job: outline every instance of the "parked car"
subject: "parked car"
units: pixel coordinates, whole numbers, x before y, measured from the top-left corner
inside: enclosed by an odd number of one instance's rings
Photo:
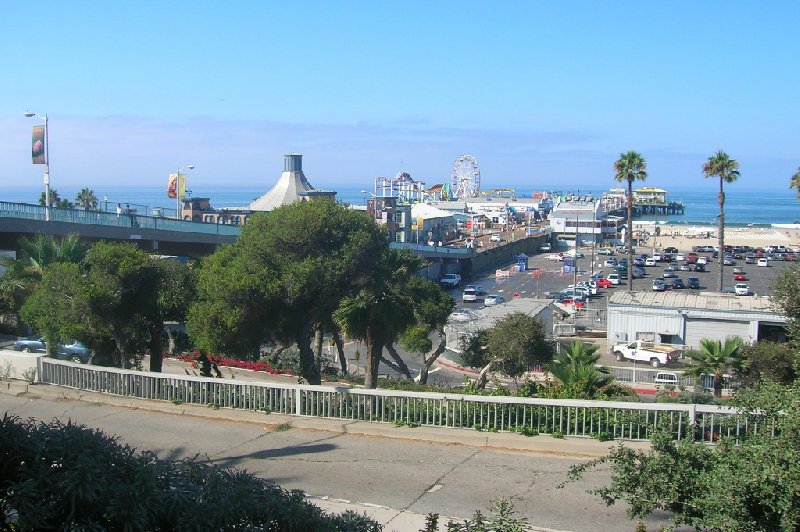
[[[655,259],[651,257],[645,259],[645,266],[652,267],[652,266],[656,266],[656,259]]]
[[[768,267],[769,265],[768,259],[764,258],[759,258],[757,261],[757,266],[760,267]]]
[[[617,273],[611,273],[607,276],[607,280],[613,285],[619,285],[621,281],[621,276]]]
[[[685,255],[682,253],[676,253],[675,258],[676,261],[684,261],[685,259]]]
[[[755,264],[756,260],[756,259],[755,255],[751,254],[749,254],[745,256],[745,263],[748,264]]]
[[[699,265],[706,265],[709,261],[708,257],[703,256],[699,256],[696,261],[696,264]]]
[[[58,359],[65,360],[70,360],[73,362],[79,362],[84,364],[88,363],[91,357],[91,349],[80,341],[70,340],[61,345],[60,343],[56,356]]]
[[[58,344],[55,357],[61,360],[70,360],[74,362],[88,363],[91,356],[91,349],[84,344],[76,340],[70,340]],[[32,336],[19,339],[14,343],[14,350],[25,352],[37,352],[42,353],[46,352],[46,344],[42,336]]]
[[[670,246],[671,247],[666,247],[664,250],[665,253],[675,254],[679,253],[678,248]]]
[[[673,290],[681,289],[685,289],[687,287],[686,286],[681,278],[674,278],[676,279],[672,279],[671,286]]]
[[[596,281],[598,288],[608,288],[612,286],[612,282],[607,279],[603,278],[598,278]]]
[[[639,257],[633,259],[633,265],[636,266],[640,267],[644,266],[644,264],[645,260]]]
[[[734,266],[736,263],[732,256],[730,255],[726,255],[723,259],[723,264],[727,266]]]
[[[14,345],[14,350],[25,352],[45,352],[46,348],[44,338],[40,336],[31,336],[23,338],[17,340]]]
[[[605,260],[604,265],[606,267],[616,267],[617,265],[617,260],[613,258],[612,258]]]
[[[544,243],[546,244],[541,245],[539,249],[542,252],[548,252],[552,249],[550,244],[548,243]]]
[[[663,277],[666,278],[672,278],[676,277],[676,275],[674,267],[669,267],[665,268],[663,272]]]
[[[700,285],[699,278],[695,277],[689,277],[687,281],[687,287],[690,289],[700,289]]]
[[[495,294],[487,295],[484,301],[484,305],[489,306],[500,304],[505,302],[504,296]]]
[[[614,255],[614,251],[612,249],[608,248],[602,248],[597,251],[598,256],[599,255]]]
[[[658,292],[662,292],[666,290],[666,285],[665,281],[661,278],[657,278],[653,280],[652,289],[653,291]]]
[[[680,265],[680,271],[694,271],[694,269],[693,264],[687,263]]]
[[[745,283],[737,283],[734,287],[735,293],[736,295],[740,295],[745,296],[750,294],[750,290],[748,285]]]
[[[641,278],[645,277],[645,270],[642,268],[637,266],[632,269],[632,275],[634,279]]]
[[[742,273],[738,273],[734,275],[734,280],[737,281],[746,281],[748,280],[746,274]]]
[[[458,309],[452,313],[449,317],[449,321],[462,322],[468,322],[471,318],[471,312],[467,309]]]
[[[502,241],[501,235],[497,233],[493,233],[492,235],[491,233],[490,240],[492,242],[498,242]]]

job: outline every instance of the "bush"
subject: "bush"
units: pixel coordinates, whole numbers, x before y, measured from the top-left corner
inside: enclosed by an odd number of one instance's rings
[[[163,462],[150,452],[138,452],[99,431],[70,423],[25,421],[6,414],[0,423],[0,528],[14,530],[72,529],[113,530],[210,530],[233,529],[350,531],[379,531],[380,525],[366,517],[350,512],[330,516],[307,501],[301,491],[287,491],[272,483],[241,470],[225,469],[193,459]]]

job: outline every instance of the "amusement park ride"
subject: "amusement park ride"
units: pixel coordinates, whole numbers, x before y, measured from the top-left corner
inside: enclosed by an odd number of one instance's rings
[[[473,198],[488,194],[500,197],[514,197],[514,190],[503,190],[487,191],[481,195],[480,186],[480,171],[476,159],[471,155],[466,154],[458,156],[453,165],[450,182],[439,186],[441,190],[442,199],[451,200]],[[397,197],[400,202],[414,203],[429,200],[426,196],[425,183],[421,181],[416,181],[407,173],[401,170],[394,178],[378,177],[375,181],[375,197]]]

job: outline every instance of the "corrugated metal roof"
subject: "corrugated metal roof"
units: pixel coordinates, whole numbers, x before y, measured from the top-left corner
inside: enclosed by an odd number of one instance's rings
[[[674,291],[659,292],[645,291],[616,291],[609,299],[609,305],[639,306],[667,308],[696,309],[723,311],[748,312],[758,312],[774,314],[781,314],[778,310],[774,308],[773,303],[768,296],[736,296],[732,294],[725,294],[708,292]]]

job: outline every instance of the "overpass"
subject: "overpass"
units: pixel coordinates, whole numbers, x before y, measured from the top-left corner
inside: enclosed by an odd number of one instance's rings
[[[222,244],[234,242],[242,231],[238,226],[176,220],[168,218],[130,214],[120,214],[78,209],[50,208],[50,219],[46,221],[46,210],[44,206],[21,203],[0,202],[0,249],[19,251],[18,240],[24,236],[31,237],[37,234],[48,234],[59,237],[76,232],[83,241],[101,241],[133,242],[146,251],[167,255],[190,256],[201,256],[211,254]]]

